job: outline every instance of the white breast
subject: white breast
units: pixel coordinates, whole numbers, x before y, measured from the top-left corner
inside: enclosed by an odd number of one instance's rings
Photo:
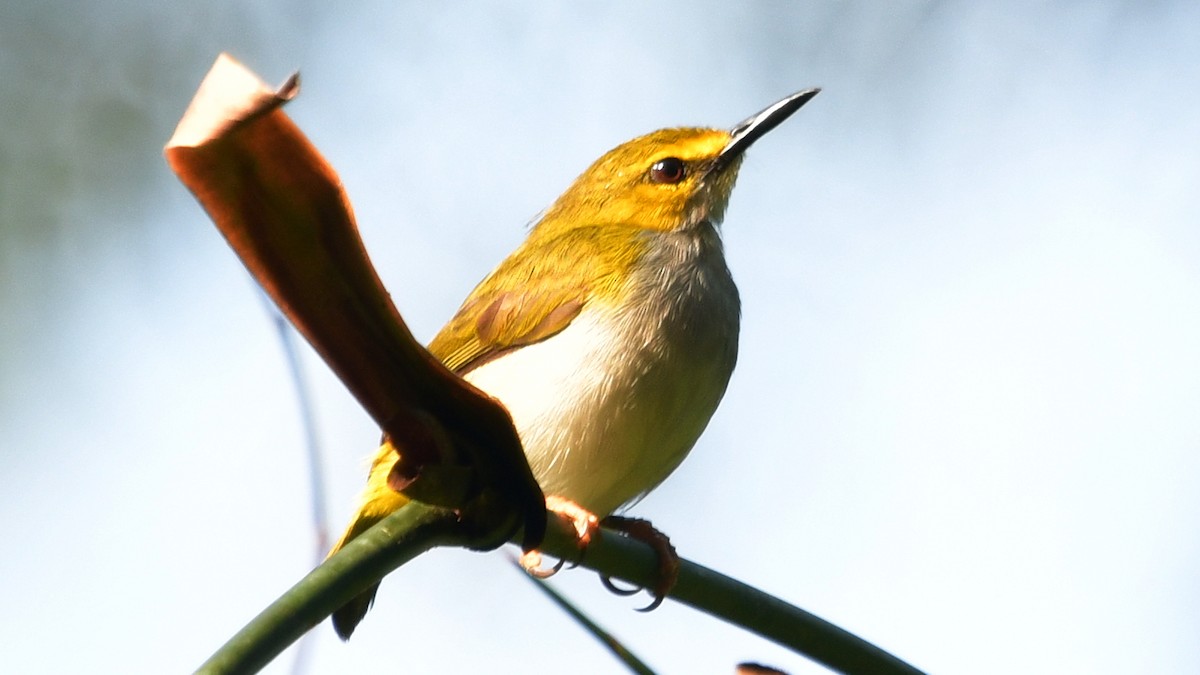
[[[724,392],[736,358],[739,307],[736,290],[724,263],[715,229],[702,232],[655,234],[656,242],[630,282],[637,287],[626,304],[613,307],[591,301],[566,329],[546,340],[515,350],[468,373],[465,379],[503,402],[512,416],[535,475],[546,493],[566,497],[603,516],[647,493],[676,468],[701,434]]]

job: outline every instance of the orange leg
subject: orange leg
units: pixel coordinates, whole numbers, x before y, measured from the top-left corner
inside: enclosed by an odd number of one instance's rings
[[[572,501],[558,496],[551,495],[546,497],[547,509],[558,514],[569,521],[574,527],[581,556],[594,536],[599,536],[599,520],[594,514]],[[560,560],[554,567],[542,569],[543,556],[539,550],[532,550],[523,554],[519,561],[523,569],[533,576],[544,579],[550,577],[562,568],[564,561]]]
[[[650,590],[654,596],[652,603],[638,611],[647,612],[659,607],[677,582],[680,568],[679,556],[667,536],[646,520],[619,516],[607,516],[603,521],[605,526],[626,536],[650,545],[657,553],[659,573],[657,583]],[[546,498],[547,508],[569,521],[574,526],[581,557],[592,538],[600,535],[599,522],[596,516],[574,502],[561,497],[551,495]],[[540,551],[534,550],[523,554],[519,561],[523,569],[533,576],[544,579],[556,574],[563,566],[565,561],[561,560],[552,567],[542,568],[543,557]],[[602,582],[612,592],[623,595],[632,595],[643,589],[623,589],[616,586],[610,578],[601,576]]]

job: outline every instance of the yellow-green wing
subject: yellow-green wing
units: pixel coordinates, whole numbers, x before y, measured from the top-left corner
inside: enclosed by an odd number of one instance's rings
[[[429,350],[453,371],[463,374],[510,350],[543,340],[565,329],[593,298],[619,292],[620,281],[641,253],[640,236],[629,228],[607,226],[577,228],[549,237],[539,237],[537,231],[473,290],[457,313],[430,343]]]

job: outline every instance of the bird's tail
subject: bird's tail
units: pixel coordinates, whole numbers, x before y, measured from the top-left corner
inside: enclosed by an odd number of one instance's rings
[[[357,514],[342,537],[332,549],[329,555],[334,555],[353,539],[397,509],[407,503],[408,499],[388,486],[387,482],[388,476],[398,456],[394,447],[386,441],[379,449],[372,463],[367,485],[362,494]],[[332,621],[336,632],[342,640],[348,640],[355,629],[370,608],[378,588],[377,583],[355,597],[348,603],[333,612]]]

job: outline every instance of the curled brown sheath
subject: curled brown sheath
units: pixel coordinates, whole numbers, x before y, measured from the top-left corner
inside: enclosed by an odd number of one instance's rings
[[[504,539],[523,526],[526,550],[540,543],[545,527],[544,498],[529,468],[507,411],[497,402],[452,373],[413,338],[370,263],[337,174],[281,109],[299,91],[296,75],[274,91],[228,55],[221,55],[205,78],[165,149],[167,162],[208,213],[243,263],[402,453],[389,482],[415,498],[470,512],[470,505],[486,503],[489,509],[507,509],[516,515]]]

